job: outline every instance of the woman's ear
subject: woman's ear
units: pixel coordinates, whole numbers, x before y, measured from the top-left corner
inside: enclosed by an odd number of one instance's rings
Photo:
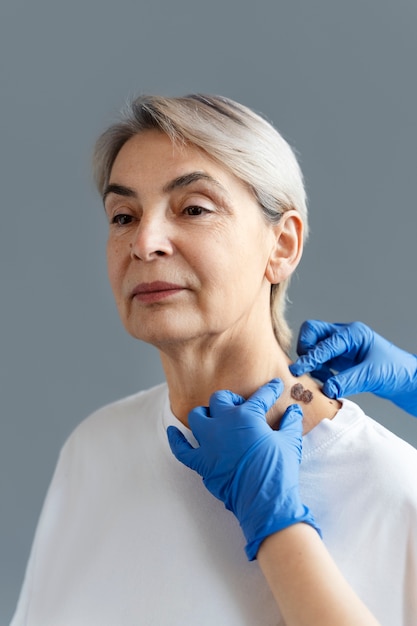
[[[299,213],[293,209],[283,214],[278,224],[272,227],[275,239],[268,262],[265,275],[268,280],[271,284],[277,284],[288,278],[293,273],[299,262],[302,254],[303,246],[303,233],[304,227],[302,219]]]

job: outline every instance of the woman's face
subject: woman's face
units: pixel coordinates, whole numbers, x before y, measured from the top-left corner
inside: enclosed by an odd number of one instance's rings
[[[193,147],[175,147],[165,134],[152,130],[133,137],[123,146],[115,160],[104,196],[106,213],[109,221],[109,234],[107,250],[109,277],[121,318],[126,328],[133,336],[158,346],[198,339],[211,339],[218,335],[245,331],[261,315],[269,315],[270,284],[265,275],[274,241],[273,228],[267,224],[256,201],[243,183],[201,151]]]

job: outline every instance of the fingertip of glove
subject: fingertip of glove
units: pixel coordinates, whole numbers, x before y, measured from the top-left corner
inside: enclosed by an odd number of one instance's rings
[[[306,373],[307,369],[308,369],[304,357],[300,356],[298,359],[289,365],[288,368],[293,376],[301,376],[301,375]]]
[[[170,446],[173,453],[175,448],[176,449],[178,445],[182,443],[185,438],[184,436],[178,428],[174,426],[171,425],[167,427],[167,435]]]
[[[316,365],[312,351],[298,357],[294,362],[289,365],[289,370],[292,375],[298,377],[304,374],[312,372]]]
[[[226,390],[219,390],[215,392],[211,395],[210,400],[209,407],[211,412],[215,412],[218,407],[231,406],[239,406],[245,402],[245,398],[235,393],[230,390],[224,389]]]
[[[331,380],[327,380],[323,385],[322,390],[325,395],[330,398],[334,399],[340,397],[340,390],[336,384]]]
[[[285,415],[289,414],[293,414],[295,418],[303,417],[303,411],[301,405],[297,403],[291,404],[293,405],[288,406],[284,414]]]
[[[284,385],[283,381],[279,378],[275,378],[270,380],[267,384],[275,393],[278,397],[280,396],[284,388]]]
[[[290,429],[294,427],[298,429],[301,434],[302,426],[303,412],[301,407],[298,403],[288,406],[282,418],[280,426],[280,430]]]
[[[300,361],[298,359],[297,361],[289,365],[289,370],[293,376],[297,376],[296,377],[302,374],[303,372]]]
[[[295,403],[292,407],[293,411],[298,414],[298,416],[302,418],[303,416],[303,411],[301,405],[300,405],[297,403]]]

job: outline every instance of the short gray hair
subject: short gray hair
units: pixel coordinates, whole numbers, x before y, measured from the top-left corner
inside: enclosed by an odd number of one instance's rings
[[[277,223],[284,212],[293,209],[298,211],[303,220],[305,238],[308,230],[307,203],[302,173],[292,148],[273,126],[265,119],[247,107],[224,97],[209,95],[194,94],[182,97],[141,96],[133,100],[123,112],[121,120],[108,128],[99,138],[95,146],[93,164],[95,181],[101,196],[107,186],[115,159],[123,145],[131,138],[146,130],[155,129],[164,132],[175,143],[190,144],[204,151],[249,186],[267,221]],[[285,319],[286,294],[289,283],[287,279],[281,283],[271,287],[271,314],[276,337],[283,350],[289,351],[291,340],[291,331]]]

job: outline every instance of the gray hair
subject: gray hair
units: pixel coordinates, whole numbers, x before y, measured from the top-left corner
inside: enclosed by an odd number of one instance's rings
[[[190,144],[202,150],[235,175],[249,187],[260,206],[266,220],[271,223],[276,224],[284,212],[293,209],[298,211],[304,223],[305,237],[308,229],[306,195],[301,171],[293,150],[273,126],[262,117],[247,107],[224,97],[208,95],[193,94],[182,97],[141,96],[133,100],[123,112],[121,121],[110,126],[99,138],[95,146],[93,161],[94,177],[98,189],[102,196],[109,181],[112,167],[121,148],[132,137],[146,130],[155,129],[162,131],[175,143]],[[271,287],[271,315],[276,338],[283,349],[289,351],[291,340],[291,331],[285,319],[286,294],[289,283],[289,278],[279,284]]]

